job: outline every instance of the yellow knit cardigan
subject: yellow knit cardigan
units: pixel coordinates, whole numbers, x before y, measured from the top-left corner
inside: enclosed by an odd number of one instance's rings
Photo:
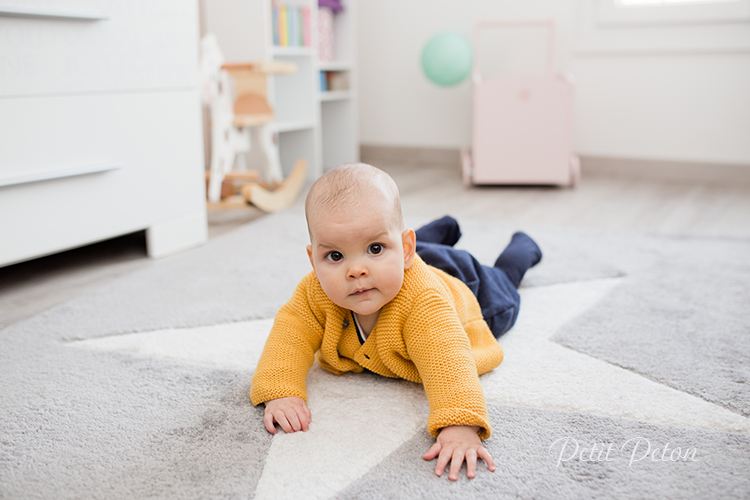
[[[256,405],[276,398],[296,396],[306,400],[306,377],[316,355],[321,367],[337,375],[347,372],[362,372],[364,368],[387,377],[400,378],[423,384],[429,404],[428,430],[435,438],[443,427],[454,425],[475,425],[481,427],[479,438],[486,439],[491,435],[491,428],[478,375],[492,370],[502,362],[503,352],[482,317],[478,302],[466,285],[459,280],[426,264],[417,256],[412,266],[405,271],[404,282],[400,293],[381,309],[377,323],[365,343],[360,343],[349,311],[336,305],[327,297],[314,273],[310,273],[300,282],[291,299],[277,314],[252,381],[251,400]]]

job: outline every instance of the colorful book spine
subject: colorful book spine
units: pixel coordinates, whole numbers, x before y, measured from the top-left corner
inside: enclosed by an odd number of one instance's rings
[[[305,38],[304,34],[305,28],[304,29],[305,23],[305,19],[302,11],[302,7],[297,7],[297,31],[294,35],[296,38],[298,47],[305,47]]]
[[[320,71],[320,91],[325,93],[328,89],[328,76],[326,71]]]
[[[278,0],[272,0],[273,44],[279,46],[308,47],[312,46],[311,9],[307,6],[302,7],[283,4],[278,2]]]
[[[303,7],[303,46],[307,47],[311,47],[311,15],[309,7]]]
[[[287,41],[285,45],[289,46],[293,46],[293,35],[294,13],[294,8],[291,6],[286,6],[286,10],[287,14],[286,18],[287,26],[286,24]]]
[[[279,45],[284,46],[288,46],[289,42],[288,33],[288,25],[287,6],[281,5],[279,9],[279,13],[280,41]]]
[[[279,32],[279,6],[276,1],[272,1],[272,19],[273,41],[273,45],[280,45]]]
[[[289,46],[297,46],[298,44],[298,13],[298,9],[295,7],[289,7],[290,18],[289,27]]]

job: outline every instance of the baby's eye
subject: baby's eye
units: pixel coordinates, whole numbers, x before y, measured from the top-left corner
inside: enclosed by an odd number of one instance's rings
[[[343,259],[343,256],[340,252],[336,251],[332,251],[325,255],[325,258],[329,261],[333,262],[337,262]]]
[[[383,250],[383,245],[379,244],[373,244],[369,246],[368,251],[370,254],[374,254],[375,255],[380,254]]]

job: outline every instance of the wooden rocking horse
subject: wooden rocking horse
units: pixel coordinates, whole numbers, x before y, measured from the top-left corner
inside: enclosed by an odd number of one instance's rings
[[[278,148],[274,140],[274,131],[271,124],[275,117],[273,111],[268,102],[267,75],[295,73],[295,64],[283,62],[226,63],[215,35],[208,34],[201,40],[201,69],[203,81],[203,101],[210,106],[211,128],[211,155],[210,170],[207,174],[207,195],[210,208],[226,208],[251,203],[267,213],[285,208],[293,203],[304,185],[307,164],[304,159],[299,159],[290,175],[284,179],[280,164]],[[254,127],[258,129],[261,149],[265,158],[263,173],[248,170],[243,155],[251,149],[251,131]],[[240,203],[231,199],[237,192],[241,193]]]

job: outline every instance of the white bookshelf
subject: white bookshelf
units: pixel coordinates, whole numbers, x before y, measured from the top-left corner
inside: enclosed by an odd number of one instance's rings
[[[273,44],[272,0],[203,0],[203,24],[206,32],[215,33],[228,62],[267,60],[281,60],[295,63],[299,69],[295,74],[273,77],[269,86],[271,103],[277,118],[274,127],[277,132],[282,166],[285,174],[289,173],[297,159],[305,157],[311,166],[310,177],[317,178],[325,171],[341,163],[359,161],[359,140],[357,114],[356,29],[356,0],[341,0],[345,9],[334,17],[334,61],[322,62],[318,60],[317,0],[278,0],[285,5],[310,7],[311,16],[311,47],[277,46]],[[345,75],[348,84],[345,89],[321,91],[321,70]]]
[[[325,101],[350,100],[352,97],[352,93],[349,91],[327,91],[325,92],[321,92],[319,97],[322,102]]]

